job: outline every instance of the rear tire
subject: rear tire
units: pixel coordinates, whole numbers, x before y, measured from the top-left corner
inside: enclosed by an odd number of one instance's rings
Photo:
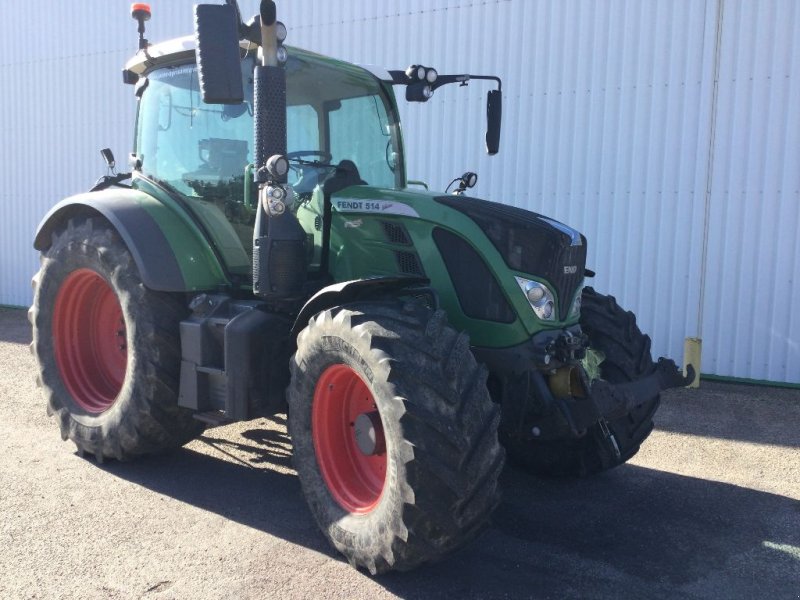
[[[48,398],[48,413],[57,419],[63,440],[71,439],[81,452],[93,453],[101,462],[105,457],[127,460],[140,455],[157,453],[182,445],[203,432],[203,424],[192,418],[192,412],[177,406],[180,363],[179,323],[187,311],[176,297],[144,288],[130,253],[112,227],[102,219],[86,217],[70,219],[67,225],[53,234],[51,246],[42,254],[40,270],[33,279],[34,301],[28,315],[33,327],[32,351],[38,360],[39,381]]]
[[[653,428],[653,417],[660,403],[660,395],[653,400],[643,403],[623,417],[608,421],[609,429],[616,439],[620,452],[619,458],[610,451],[599,425],[592,426],[583,438],[548,441],[527,441],[503,438],[511,461],[536,474],[548,476],[585,476],[611,469],[625,462],[635,455]],[[600,365],[600,376],[611,383],[629,382],[650,374],[655,367],[650,352],[651,339],[638,328],[634,314],[621,308],[613,297],[600,294],[590,287],[583,289],[580,323],[583,332],[589,336],[589,346],[605,354],[605,359]]]
[[[373,574],[393,570],[407,570],[427,561],[434,561],[468,542],[482,530],[499,500],[497,482],[505,456],[496,436],[500,413],[487,394],[485,369],[478,366],[470,351],[467,336],[448,327],[443,311],[432,312],[415,303],[386,302],[352,304],[317,314],[299,336],[298,349],[292,361],[292,379],[288,390],[289,428],[294,448],[294,460],[309,507],[325,536],[354,566],[366,568]],[[374,423],[374,430],[367,440],[377,440],[365,453],[354,436],[360,420],[361,425]]]

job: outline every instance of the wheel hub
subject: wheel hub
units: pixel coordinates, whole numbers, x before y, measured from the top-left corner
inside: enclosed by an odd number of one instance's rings
[[[369,413],[362,413],[357,417],[353,426],[355,439],[359,450],[366,456],[371,456],[380,454],[385,451],[385,443],[382,424],[378,411],[373,411]]]

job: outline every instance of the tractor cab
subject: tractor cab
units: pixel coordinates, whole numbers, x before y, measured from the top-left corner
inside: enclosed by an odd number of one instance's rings
[[[205,104],[201,96],[191,37],[150,47],[150,60],[139,54],[127,66],[127,70],[138,75],[139,101],[134,158],[138,174],[185,198],[187,206],[206,227],[230,270],[248,277],[252,269],[253,234],[258,203],[257,188],[253,181],[254,70],[256,52],[249,47],[242,50],[241,71],[244,100],[236,104]],[[402,189],[406,185],[399,117],[391,87],[362,68],[291,47],[286,64],[286,130],[288,169],[287,180],[294,210],[313,211],[311,220],[322,215],[322,187],[344,160],[351,169],[354,181],[389,189]]]

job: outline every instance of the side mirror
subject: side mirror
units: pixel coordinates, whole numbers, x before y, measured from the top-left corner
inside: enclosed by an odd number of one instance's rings
[[[502,92],[499,90],[490,90],[487,96],[487,120],[486,143],[487,154],[492,155],[498,153],[499,148],[502,114]]]
[[[115,160],[114,154],[110,148],[105,148],[100,151],[102,157],[106,164],[108,169],[113,171],[116,165]]]
[[[197,60],[199,85],[203,102],[210,104],[238,104],[244,101],[244,94],[240,63],[239,28],[239,15],[234,4],[219,5],[200,4],[195,6],[196,62]]]

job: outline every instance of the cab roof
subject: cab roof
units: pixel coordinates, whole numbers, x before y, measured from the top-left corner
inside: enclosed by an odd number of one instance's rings
[[[192,34],[151,45],[145,50],[141,50],[128,60],[124,69],[139,76],[145,76],[154,69],[159,67],[194,62],[196,46],[196,39]],[[348,67],[353,68],[353,64],[291,46],[291,53],[330,62],[332,66]],[[368,71],[381,81],[392,83],[392,78],[388,70],[379,66],[364,64],[357,64],[356,66]],[[260,46],[247,40],[241,40],[240,45],[243,55],[252,52],[259,52]]]

